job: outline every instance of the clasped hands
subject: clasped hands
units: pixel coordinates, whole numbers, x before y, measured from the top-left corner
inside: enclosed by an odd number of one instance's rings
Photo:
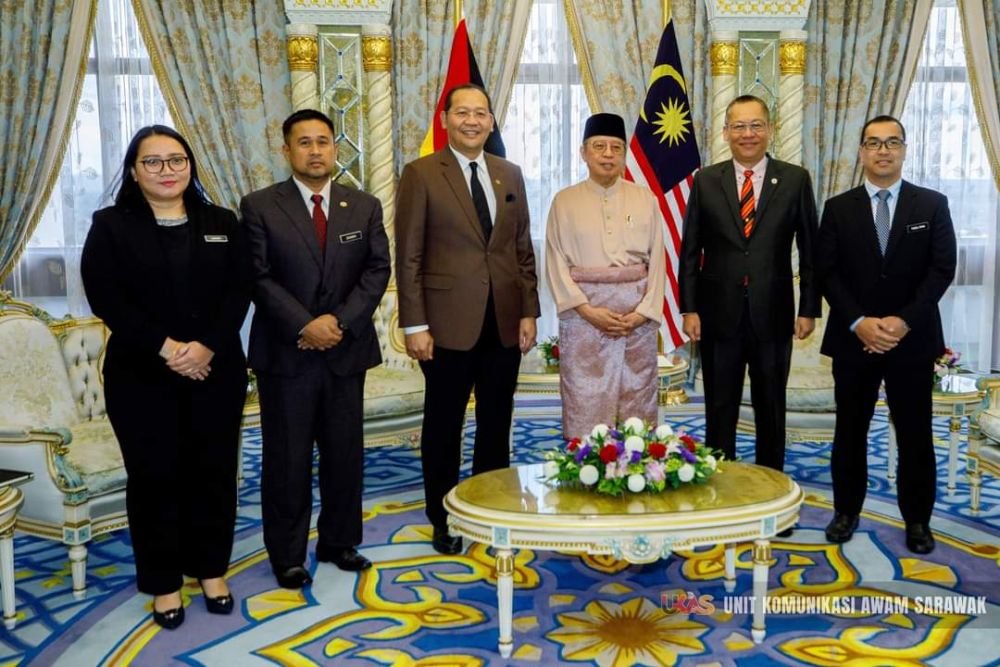
[[[627,313],[617,313],[605,307],[595,306],[588,304],[583,304],[574,309],[581,317],[605,335],[614,338],[625,336],[646,322],[647,318],[634,311]]]
[[[405,335],[405,346],[408,357],[419,361],[428,361],[433,359],[434,345],[434,339],[429,330],[423,330]],[[523,317],[519,319],[518,345],[522,354],[526,354],[536,345],[537,333],[536,319],[532,317]]]
[[[340,327],[337,317],[331,314],[323,314],[310,321],[301,331],[296,346],[301,350],[310,350],[321,351],[329,349],[340,343],[345,333]]]
[[[206,379],[211,371],[210,363],[214,356],[213,351],[197,341],[183,342],[167,337],[161,347],[160,356],[165,359],[168,368],[182,376],[199,381]]]
[[[865,351],[869,353],[882,354],[894,348],[910,330],[906,322],[897,316],[889,316],[884,318],[866,317],[855,327],[855,333],[863,344]]]

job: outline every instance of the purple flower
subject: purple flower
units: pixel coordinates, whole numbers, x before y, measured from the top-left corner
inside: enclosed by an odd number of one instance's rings
[[[591,448],[589,444],[587,444],[577,450],[574,457],[576,462],[579,463],[583,461],[590,452]]]
[[[682,446],[679,450],[681,457],[685,459],[689,463],[693,464],[697,462],[697,457],[686,448]]]
[[[653,482],[663,481],[665,478],[665,471],[663,463],[656,461],[650,461],[645,466],[645,474],[648,481]]]
[[[615,429],[610,429],[609,433],[612,437],[619,440],[622,438],[622,434],[619,430]]]
[[[637,463],[641,460],[642,456],[642,453],[638,451],[632,451],[631,456],[631,463]]]
[[[624,445],[623,441],[619,440],[615,443],[619,456],[620,455],[624,452]]]

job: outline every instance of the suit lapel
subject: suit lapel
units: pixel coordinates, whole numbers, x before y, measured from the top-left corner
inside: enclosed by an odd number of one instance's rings
[[[767,206],[774,196],[778,188],[782,186],[782,170],[778,162],[769,156],[765,172],[759,200],[756,206],[754,227],[751,236],[756,233],[759,226],[764,219],[764,213]]]
[[[504,204],[507,194],[505,172],[501,162],[492,155],[485,154],[488,169],[490,173],[491,185],[494,193],[496,205],[496,211],[493,223],[493,231],[491,235],[491,241],[496,235],[497,230],[503,221]]]
[[[871,200],[864,185],[856,188],[855,195],[856,205],[858,210],[857,219],[861,227],[858,231],[866,252],[870,253],[880,265],[883,261],[873,217]]]
[[[468,185],[457,160],[449,147],[446,147],[439,152],[443,176],[451,188],[467,220],[481,240],[485,243],[485,237],[481,228]]]
[[[739,211],[739,197],[736,188],[735,174],[733,164],[731,160],[723,163],[720,170],[719,177],[721,181],[720,185],[724,194],[724,198],[731,211],[733,222],[738,231],[740,237],[743,238],[743,226],[741,217]]]
[[[901,186],[899,193],[899,199],[894,213],[885,255],[887,261],[898,245],[902,236],[905,232],[905,228],[912,218],[915,204],[915,191],[904,181]],[[874,222],[872,226],[874,229]]]
[[[336,183],[331,183],[328,220],[327,246],[325,250],[324,273],[334,266],[333,260],[334,256],[341,248],[340,235],[346,231],[348,221],[352,218],[355,201],[348,188],[341,186]]]
[[[314,261],[322,268],[323,263],[312,221],[311,212],[307,209],[300,192],[290,177],[278,188],[276,203],[302,237]]]

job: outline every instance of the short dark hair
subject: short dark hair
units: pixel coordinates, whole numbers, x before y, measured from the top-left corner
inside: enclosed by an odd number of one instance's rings
[[[446,95],[443,110],[446,112],[450,110],[453,96],[457,91],[466,90],[474,90],[479,92],[484,95],[487,100],[488,110],[492,115],[492,104],[490,96],[483,86],[469,82],[455,86],[448,91]]]
[[[300,122],[311,120],[316,120],[322,122],[328,126],[332,135],[336,138],[337,132],[333,122],[327,115],[318,110],[306,108],[298,110],[294,112],[284,120],[282,127],[283,137],[286,144],[291,133],[293,126]]]
[[[865,135],[868,127],[875,123],[891,122],[897,124],[900,129],[902,135],[901,138],[905,143],[906,139],[906,130],[900,120],[892,116],[883,114],[872,118],[866,121],[862,129],[859,144],[863,144],[865,140]]]
[[[763,99],[753,95],[745,94],[746,95],[741,95],[731,101],[727,106],[725,112],[725,121],[728,123],[730,112],[735,105],[740,104],[755,102],[761,106],[764,111],[765,119],[770,123],[770,109]]]
[[[189,161],[190,180],[183,194],[183,199],[186,207],[195,207],[211,202],[198,176],[196,161],[189,144],[175,129],[162,125],[151,125],[139,129],[132,138],[126,150],[123,160],[120,177],[110,190],[115,193],[114,198],[115,205],[130,206],[149,206],[133,174],[142,140],[152,136],[165,136],[176,140],[182,147]]]

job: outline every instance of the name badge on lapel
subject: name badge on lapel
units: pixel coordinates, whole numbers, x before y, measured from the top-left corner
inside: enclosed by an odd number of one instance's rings
[[[340,243],[344,244],[360,240],[362,239],[362,231],[356,231],[354,232],[346,233],[339,236]]]
[[[228,243],[228,235],[204,235],[205,242],[210,243]]]
[[[906,230],[907,234],[916,232],[925,231],[929,229],[929,222],[925,221],[923,222],[915,223],[906,226]]]

